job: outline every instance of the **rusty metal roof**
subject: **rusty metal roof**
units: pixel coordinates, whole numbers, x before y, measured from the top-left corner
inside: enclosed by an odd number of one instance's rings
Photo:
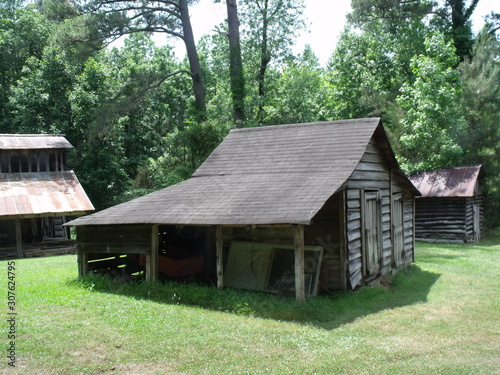
[[[477,192],[477,184],[480,171],[482,165],[475,165],[471,166],[467,166],[447,168],[438,169],[438,170],[422,172],[410,177],[410,180],[421,193],[423,197],[469,197],[474,196]]]
[[[388,143],[379,118],[271,126],[232,130],[226,138],[198,169],[189,180],[136,199],[72,221],[68,225],[152,224],[221,225],[277,224],[308,224],[330,197],[342,188],[362,158],[372,138],[376,135],[381,143]],[[388,161],[397,163],[392,155]],[[414,188],[401,173],[410,188]]]
[[[94,210],[93,206],[79,182],[73,171],[58,172],[20,173],[4,173],[0,174],[0,217],[29,217],[51,215],[81,215],[88,211]]]
[[[73,148],[73,146],[67,141],[63,135],[50,135],[28,134],[0,134],[0,149],[12,150],[15,149],[50,149]]]

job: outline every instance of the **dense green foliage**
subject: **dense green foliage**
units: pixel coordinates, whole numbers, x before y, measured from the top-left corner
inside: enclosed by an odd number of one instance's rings
[[[308,45],[298,56],[292,53],[294,38],[307,24],[303,18],[304,0],[242,0],[238,2],[240,55],[243,69],[231,69],[227,24],[217,26],[219,32],[204,36],[196,46],[187,42],[190,25],[186,20],[187,8],[197,1],[181,0],[137,3],[124,0],[78,2],[8,0],[0,5],[0,133],[63,133],[75,147],[69,160],[97,209],[185,180],[218,144],[233,126],[253,126],[375,116],[382,117],[394,150],[406,172],[448,166],[482,163],[484,167],[484,185],[489,196],[489,225],[500,225],[500,218],[493,213],[500,208],[499,176],[500,70],[500,44],[493,24],[487,24],[479,36],[472,35],[470,20],[478,0],[446,2],[416,1],[353,1],[347,25],[327,66],[323,68]],[[181,61],[173,54],[171,46],[156,46],[151,32],[160,32],[185,41],[189,57]],[[119,46],[111,43],[120,36],[125,41]],[[498,14],[492,14],[490,20],[498,23]],[[132,6],[129,14],[120,10]]]

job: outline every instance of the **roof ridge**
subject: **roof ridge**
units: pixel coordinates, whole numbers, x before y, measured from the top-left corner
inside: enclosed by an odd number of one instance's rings
[[[0,134],[0,137],[65,137],[65,134]]]
[[[306,127],[311,127],[313,126],[339,124],[357,123],[365,121],[366,122],[380,122],[380,117],[373,117],[371,118],[352,119],[340,120],[322,121],[303,123],[288,124],[276,125],[268,125],[253,127],[232,129],[231,132],[261,131],[267,131],[272,130],[278,128]]]

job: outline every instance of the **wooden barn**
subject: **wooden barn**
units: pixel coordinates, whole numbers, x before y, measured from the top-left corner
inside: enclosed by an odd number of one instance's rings
[[[423,172],[409,178],[422,195],[416,201],[416,222],[415,226],[416,238],[421,241],[469,243],[476,242],[481,239],[481,232],[484,210],[484,197],[479,185],[479,180],[481,165],[446,168]]]
[[[69,241],[68,229],[63,226],[67,216],[78,216],[94,209],[73,171],[66,169],[66,150],[73,147],[62,135],[15,135],[1,134],[0,139],[0,259],[28,256],[43,255],[60,251],[76,246]]]
[[[144,267],[146,279],[155,280],[159,277],[193,277],[211,281],[216,285],[294,295],[300,300],[318,293],[357,287],[374,282],[380,276],[409,264],[414,260],[414,197],[419,193],[399,168],[379,118],[273,126],[232,130],[226,138],[187,181],[68,223],[77,228],[79,273],[104,271],[116,275],[130,275]]]

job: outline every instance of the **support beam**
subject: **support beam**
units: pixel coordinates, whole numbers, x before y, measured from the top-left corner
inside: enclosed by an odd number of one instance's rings
[[[21,258],[23,257],[22,248],[22,234],[21,223],[21,219],[17,218],[15,221],[16,237],[16,256],[17,258]]]
[[[224,286],[223,263],[223,243],[222,226],[217,226],[216,229],[216,250],[217,272],[217,287],[221,290]]]
[[[151,246],[150,253],[146,257],[146,281],[157,281],[158,277],[158,264],[159,242],[159,224],[153,224],[151,232]]]
[[[295,282],[296,300],[300,302],[305,301],[305,287],[304,264],[304,225],[295,225],[294,228],[295,261]]]
[[[77,257],[78,267],[79,277],[83,277],[84,275],[88,274],[88,253],[80,251],[81,250],[77,249]]]
[[[395,205],[394,203],[393,176],[393,170],[391,167],[390,172],[390,185],[389,189],[390,205],[390,227],[391,249],[391,268],[397,268],[395,257],[395,250],[397,247],[395,243],[396,238],[395,237],[394,213],[394,209]],[[404,231],[404,217],[403,219],[403,233]],[[404,243],[403,246],[404,249]]]
[[[413,236],[412,241],[412,262],[415,262],[415,245],[416,239],[416,199],[417,198],[413,197],[412,202],[412,211],[413,209],[412,216],[413,214],[412,221],[412,232]],[[404,200],[403,202],[403,221],[404,219]],[[405,246],[404,243],[403,246]],[[406,250],[405,253],[406,255]]]

